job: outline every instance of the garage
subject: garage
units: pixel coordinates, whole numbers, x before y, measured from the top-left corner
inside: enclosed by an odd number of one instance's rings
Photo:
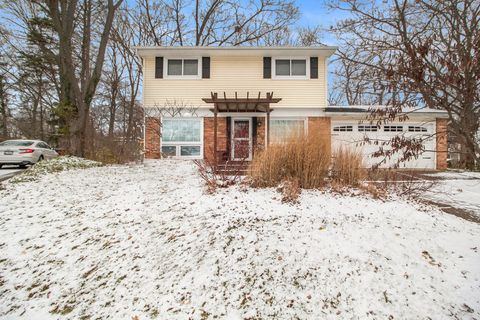
[[[413,110],[405,108],[398,116],[406,120],[389,122],[378,125],[366,120],[373,108],[388,108],[385,106],[351,106],[347,107],[325,107],[325,114],[331,118],[331,144],[333,152],[342,147],[357,150],[363,154],[366,167],[370,167],[379,164],[381,168],[394,167],[404,151],[396,152],[391,158],[377,157],[372,156],[382,147],[386,150],[391,150],[391,146],[387,144],[382,146],[384,142],[388,142],[396,136],[402,136],[409,139],[413,138],[422,140],[424,150],[417,158],[413,158],[408,161],[400,163],[399,168],[423,170],[438,170],[437,157],[438,136],[437,131],[438,123],[446,124],[447,115],[444,111],[426,108]],[[370,140],[368,144],[365,139]],[[442,163],[442,167],[447,165]]]
[[[373,154],[378,151],[382,142],[388,141],[397,135],[401,135],[407,138],[413,138],[422,139],[425,151],[416,159],[412,159],[399,165],[401,168],[424,169],[436,169],[435,158],[435,127],[434,123],[418,123],[414,122],[390,123],[385,125],[379,126],[368,124],[361,124],[357,121],[346,122],[344,121],[332,121],[332,149],[335,150],[342,147],[359,150],[363,154],[367,166],[369,167],[381,162],[384,158],[382,157],[373,157]],[[397,153],[389,159],[385,159],[385,163],[381,163],[380,167],[393,167],[401,154]],[[390,146],[386,145],[382,148],[389,150]],[[371,143],[365,143],[365,138],[369,139]]]

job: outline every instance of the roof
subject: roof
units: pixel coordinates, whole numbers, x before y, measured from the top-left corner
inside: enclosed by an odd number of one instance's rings
[[[371,112],[372,110],[379,109],[386,109],[389,107],[384,105],[354,105],[352,106],[331,106],[324,108],[325,114],[338,115],[343,114],[347,115],[350,114],[358,114]],[[420,115],[424,116],[429,115],[434,116],[440,118],[448,118],[448,112],[443,110],[428,108],[424,108],[420,107],[416,108],[404,107],[401,112],[403,114],[416,115]]]
[[[337,47],[333,46],[313,46],[305,47],[283,46],[268,47],[260,46],[226,46],[222,47],[208,46],[151,46],[149,47],[134,47],[138,55],[142,57],[162,55],[175,55],[180,53],[184,55],[199,55],[214,55],[219,56],[224,55],[247,56],[254,56],[263,55],[267,56],[272,55],[296,56],[300,55],[329,57],[335,53]]]

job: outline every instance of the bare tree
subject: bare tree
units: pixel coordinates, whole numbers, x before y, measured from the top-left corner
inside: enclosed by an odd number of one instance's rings
[[[378,102],[390,105],[389,111],[373,114],[382,119],[392,119],[402,111],[402,107],[409,106],[420,108],[426,107],[448,111],[450,130],[460,138],[465,151],[463,157],[466,167],[473,168],[480,163],[480,148],[477,136],[479,128],[480,106],[480,2],[476,0],[439,0],[427,1],[393,0],[378,2],[367,2],[356,0],[334,0],[330,6],[336,10],[349,11],[353,17],[342,21],[332,29],[339,37],[341,43],[339,53],[339,57],[344,67],[353,68],[350,79],[354,81],[353,92],[357,92],[356,85],[369,94],[378,95]],[[355,102],[362,98],[352,96],[348,98]],[[350,54],[360,47],[360,54]]]
[[[90,109],[100,79],[105,57],[106,48],[108,43],[115,13],[122,1],[108,0],[106,6],[99,4],[93,4],[91,0],[83,0],[80,5],[78,0],[68,0],[64,1],[54,0],[49,0],[44,3],[39,3],[46,16],[50,19],[58,41],[58,53],[46,47],[42,48],[48,56],[53,56],[58,66],[60,83],[60,105],[73,112],[67,112],[68,118],[73,117],[73,123],[68,124],[72,131],[72,151],[77,155],[84,156],[86,146],[86,135]],[[92,36],[95,29],[93,11],[101,17],[99,23],[95,25],[100,29],[94,40]],[[80,59],[77,58],[75,39],[79,39],[80,47]]]

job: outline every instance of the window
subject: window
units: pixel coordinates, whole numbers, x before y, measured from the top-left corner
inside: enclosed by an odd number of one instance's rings
[[[43,142],[39,142],[38,144],[37,142],[37,147],[46,149],[50,149],[50,148],[47,144]]]
[[[361,132],[377,132],[378,128],[376,125],[359,125],[358,127],[358,131]]]
[[[270,119],[270,142],[275,143],[282,143],[287,141],[290,137],[303,135],[305,132],[305,119]]]
[[[162,124],[161,147],[162,155],[167,157],[202,158],[202,119],[192,119],[180,118],[178,119],[163,119]]]
[[[307,59],[275,59],[275,77],[301,77],[303,78],[307,76]]]
[[[384,128],[384,132],[403,132],[403,126],[387,125],[385,125]]]
[[[199,76],[199,64],[198,59],[167,59],[167,76],[178,77],[193,77],[195,78]]]
[[[334,126],[333,129],[334,132],[352,132],[353,130],[353,126],[351,125],[346,125],[342,126]]]
[[[34,143],[33,141],[19,140],[7,140],[0,143],[0,146],[14,146],[25,147],[30,146]]]
[[[427,128],[422,126],[408,126],[408,131],[411,132],[427,132]]]

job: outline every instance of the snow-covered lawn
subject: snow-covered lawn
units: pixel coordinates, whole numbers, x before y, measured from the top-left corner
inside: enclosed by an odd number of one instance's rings
[[[7,319],[151,319],[447,319],[472,319],[480,317],[480,226],[434,209],[396,199],[385,202],[364,197],[351,197],[313,191],[303,191],[298,205],[282,204],[276,191],[232,188],[223,190],[214,195],[205,195],[200,181],[191,162],[155,161],[142,166],[104,167],[50,174],[37,181],[7,185],[0,192],[0,318]]]

